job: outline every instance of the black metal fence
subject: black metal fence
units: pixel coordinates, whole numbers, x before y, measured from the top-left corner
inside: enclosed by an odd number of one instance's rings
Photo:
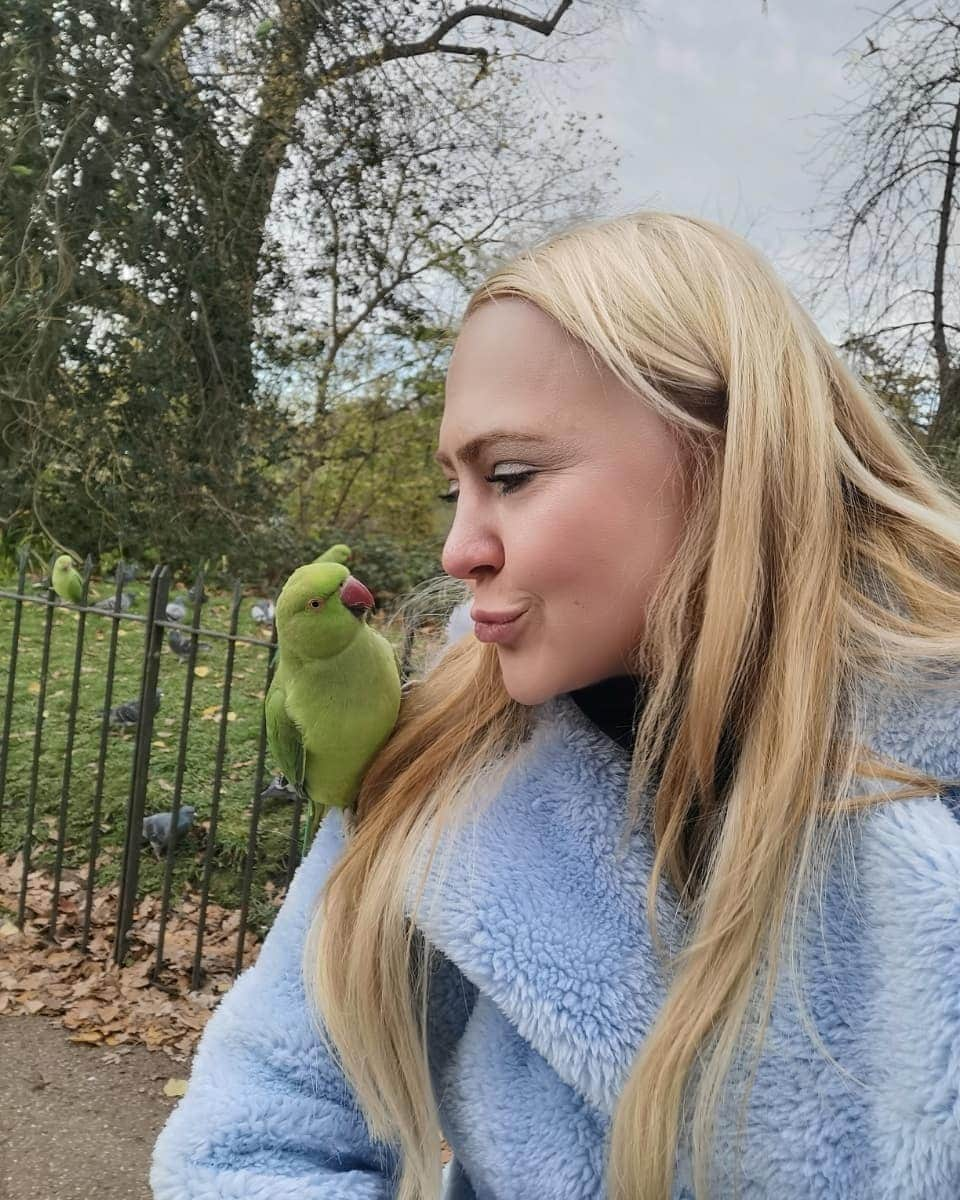
[[[23,826],[19,844],[23,867],[15,921],[23,928],[28,884],[36,845],[39,782],[54,615],[61,610],[76,612],[77,621],[57,813],[48,934],[55,939],[74,770],[73,760],[78,699],[89,621],[109,621],[105,687],[89,825],[81,946],[86,951],[100,848],[101,812],[121,626],[140,633],[139,709],[130,756],[113,957],[118,964],[124,961],[140,885],[144,817],[154,729],[154,698],[161,675],[161,653],[169,630],[177,630],[183,638],[180,648],[187,669],[169,816],[172,841],[165,857],[153,979],[159,980],[164,961],[164,938],[171,902],[177,832],[181,810],[199,638],[226,641],[226,650],[215,755],[212,762],[205,847],[199,874],[199,910],[190,986],[198,988],[203,980],[205,923],[215,860],[236,651],[241,643],[257,646],[263,653],[263,695],[269,686],[274,668],[275,629],[268,640],[237,633],[242,598],[240,582],[234,583],[226,631],[200,627],[204,600],[203,571],[195,573],[189,622],[170,620],[167,611],[172,577],[168,566],[157,566],[150,575],[145,614],[122,610],[123,572],[118,565],[112,612],[87,603],[92,565],[88,559],[83,570],[80,604],[65,603],[50,587],[42,594],[26,592],[26,556],[20,558],[16,588],[0,590],[0,613],[12,616],[0,755],[0,831],[14,801],[7,793],[7,772],[13,727],[22,617],[25,606],[44,606],[44,616],[33,728],[21,735],[33,741],[26,796],[17,796]],[[239,919],[233,974],[238,974],[242,966],[262,810],[267,746],[266,729],[261,702],[256,756],[250,774],[251,806],[246,851],[240,864]],[[276,865],[276,875],[288,884],[299,862],[301,801],[292,801],[287,851]]]

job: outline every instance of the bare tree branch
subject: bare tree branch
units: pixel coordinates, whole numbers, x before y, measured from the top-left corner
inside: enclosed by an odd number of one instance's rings
[[[443,43],[443,38],[461,23],[474,17],[482,17],[520,26],[546,36],[553,33],[565,12],[571,7],[573,0],[561,0],[552,16],[541,19],[498,5],[470,5],[450,15],[436,25],[433,31],[419,41],[398,44],[387,42],[375,50],[343,59],[324,70],[321,78],[315,81],[314,86],[328,86],[331,82],[356,75],[390,61],[416,57],[436,52],[458,53],[478,53],[475,49]]]

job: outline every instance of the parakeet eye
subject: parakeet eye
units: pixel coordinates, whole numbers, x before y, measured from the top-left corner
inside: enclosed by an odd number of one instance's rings
[[[323,608],[325,602],[323,598],[313,598],[308,601],[307,607],[316,610]]]

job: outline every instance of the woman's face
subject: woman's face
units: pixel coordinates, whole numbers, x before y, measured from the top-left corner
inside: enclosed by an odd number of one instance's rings
[[[483,303],[464,323],[449,366],[437,457],[457,498],[454,519],[443,550],[444,571],[467,582],[473,594],[472,611],[522,616],[496,633],[474,627],[481,640],[496,640],[505,688],[515,701],[530,705],[627,671],[627,652],[642,638],[645,608],[664,568],[675,552],[683,524],[684,482],[676,439],[669,426],[605,367],[596,367],[587,351],[535,305],[514,298]]]

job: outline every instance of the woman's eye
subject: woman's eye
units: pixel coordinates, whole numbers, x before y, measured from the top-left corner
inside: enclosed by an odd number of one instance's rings
[[[536,474],[535,470],[500,474],[495,473],[483,478],[487,482],[499,486],[501,490],[500,495],[507,495],[517,490]],[[439,494],[439,499],[451,503],[456,503],[459,491],[449,491]]]

